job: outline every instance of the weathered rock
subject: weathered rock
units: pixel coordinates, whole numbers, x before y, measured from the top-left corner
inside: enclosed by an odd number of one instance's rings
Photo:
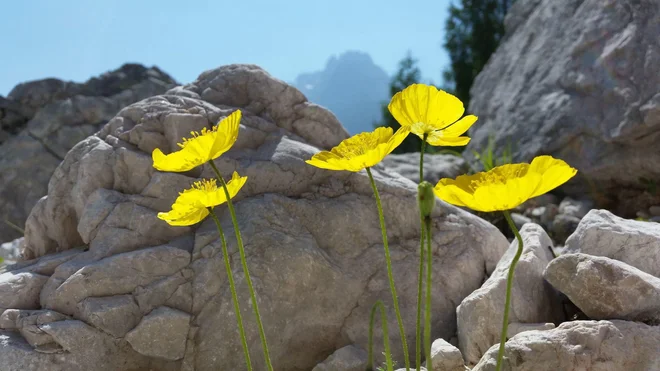
[[[611,1],[589,0],[534,0],[513,2],[506,20],[506,33],[501,43],[472,85],[469,112],[479,116],[479,122],[470,133],[472,139],[464,153],[470,158],[472,151],[485,148],[491,136],[498,155],[509,144],[513,144],[513,161],[530,161],[535,155],[548,154],[563,159],[579,170],[577,177],[563,188],[566,192],[587,193],[595,183],[604,194],[619,187],[640,188],[640,178],[660,179],[660,152],[657,147],[660,136],[660,77],[655,66],[660,65],[660,49],[657,42],[659,10],[656,0],[631,0]]]
[[[49,185],[49,194],[37,203],[26,223],[25,255],[38,260],[15,269],[35,269],[54,252],[60,261],[41,293],[41,305],[79,319],[83,317],[78,304],[88,298],[132,294],[143,315],[160,306],[175,308],[192,316],[185,334],[166,332],[159,336],[186,340],[181,367],[187,370],[239,369],[245,366],[216,226],[210,219],[192,227],[172,227],[155,217],[158,211],[168,211],[179,192],[201,177],[214,176],[208,165],[185,173],[164,173],[153,170],[150,153],[157,147],[169,152],[179,147],[175,143],[191,131],[212,126],[239,107],[243,113],[239,136],[233,148],[214,162],[223,175],[237,171],[249,180],[234,200],[238,221],[246,246],[247,256],[268,340],[273,364],[277,371],[312,369],[340,345],[351,344],[366,350],[369,313],[375,300],[391,301],[383,253],[381,230],[370,184],[367,174],[320,170],[305,163],[320,148],[329,149],[348,136],[331,112],[307,102],[300,92],[252,65],[233,65],[205,72],[193,83],[128,106],[97,133],[76,145],[56,170]],[[434,233],[433,246],[433,338],[453,336],[456,330],[456,304],[480,286],[508,246],[506,238],[490,224],[466,212],[438,200],[432,217]],[[386,216],[395,279],[408,338],[413,339],[415,324],[419,228],[415,184],[400,175],[373,169]],[[231,220],[224,205],[215,210],[225,231],[250,349],[260,349],[261,345],[237,251]],[[396,331],[390,331],[392,348],[397,359],[401,359],[400,339]],[[156,344],[140,350],[152,354],[164,354],[168,351]],[[252,358],[254,369],[265,369],[262,356]],[[88,246],[88,251],[77,250],[71,258],[60,255],[79,246]],[[390,329],[396,329],[395,315],[389,312]],[[375,354],[382,358],[382,344],[377,344]],[[122,356],[112,348],[104,356]]]
[[[52,336],[41,329],[42,326],[48,323],[65,320],[69,318],[61,313],[45,310],[39,310],[37,311],[20,311],[16,317],[16,328],[30,345],[37,349],[42,349],[49,345],[56,348],[57,346]]]
[[[581,219],[571,215],[559,214],[552,221],[550,225],[550,233],[555,241],[564,242],[573,234],[578,227]]]
[[[314,367],[311,371],[364,371],[368,364],[368,355],[366,351],[352,345],[349,345],[337,350],[321,363]]]
[[[424,159],[424,179],[435,185],[441,178],[455,178],[468,172],[468,165],[462,157],[448,154],[425,154]],[[382,163],[387,169],[398,173],[411,180],[416,183],[419,183],[419,163],[420,159],[419,152],[415,153],[393,154],[386,157]]]
[[[154,359],[143,356],[132,350],[129,344],[106,335],[80,321],[74,320],[66,320],[47,323],[39,327],[41,330],[52,337],[56,345],[35,350],[16,332],[0,331],[0,354],[3,370],[12,371],[36,371],[40,370],[65,371],[110,370],[151,370],[174,371],[179,369],[177,363]]]
[[[13,309],[38,309],[40,292],[42,288],[48,279],[47,276],[26,272],[15,274],[11,272],[0,274],[0,308]]]
[[[14,224],[22,227],[28,214],[37,201],[47,193],[48,181],[59,163],[73,146],[98,130],[122,108],[134,102],[163,92],[177,84],[172,78],[155,67],[149,68],[134,64],[126,64],[117,70],[109,72],[97,78],[93,78],[82,84],[50,79],[29,82],[18,85],[10,93],[7,99],[0,99],[0,112],[20,111],[20,118],[0,117],[0,207],[3,211],[3,218]],[[0,243],[18,237],[20,233],[0,221]],[[12,133],[2,141],[3,132]]]
[[[607,258],[582,254],[566,254],[555,259],[548,265],[544,275],[547,281],[564,294],[590,318],[595,319],[622,319],[660,325],[660,279],[619,261]]]
[[[78,307],[81,319],[99,329],[113,336],[118,338],[122,337],[139,323],[142,317],[142,312],[131,295],[116,295],[118,296],[96,297],[88,297],[79,303]]]
[[[515,336],[506,343],[502,370],[521,371],[593,370],[604,371],[637,370],[660,370],[660,358],[657,353],[660,346],[660,326],[653,327],[641,323],[616,320],[609,321],[575,321],[563,323],[557,328],[549,331],[528,331]],[[493,346],[471,371],[492,371],[496,369],[498,346]]]
[[[555,292],[543,279],[543,273],[548,263],[553,259],[552,242],[545,232],[538,224],[525,224],[520,232],[524,243],[523,253],[515,269],[512,291],[512,299],[509,322],[524,322],[528,323],[547,322],[560,322],[563,318],[561,303]],[[459,347],[468,365],[477,363],[483,354],[494,344],[499,343],[505,302],[506,282],[510,264],[518,247],[518,243],[515,239],[498,264],[496,269],[484,284],[462,301],[457,310]]]
[[[510,323],[507,330],[507,335],[509,339],[520,333],[528,331],[537,331],[550,330],[556,327],[553,323]]]
[[[621,261],[652,275],[660,277],[660,232],[660,224],[625,219],[618,217],[606,210],[592,210],[582,219],[576,231],[567,239],[565,253],[581,253],[598,256],[602,256]]]
[[[185,351],[187,334],[190,326],[190,315],[181,311],[167,307],[162,306],[155,309],[149,314],[144,317],[137,326],[126,335],[126,339],[137,352],[148,356],[161,358],[169,360],[179,360],[183,358]]]
[[[431,350],[432,367],[430,371],[466,371],[470,370],[466,366],[462,355],[459,349],[449,343],[443,339],[437,339],[432,343]]]

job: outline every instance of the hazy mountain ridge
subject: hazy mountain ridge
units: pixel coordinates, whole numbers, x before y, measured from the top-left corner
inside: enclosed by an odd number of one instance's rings
[[[303,92],[310,101],[326,107],[332,111],[351,134],[372,130],[374,122],[381,120],[380,104],[389,99],[388,89],[390,77],[382,68],[375,64],[369,54],[359,51],[348,51],[338,56],[331,56],[328,60],[324,69],[316,72],[302,73],[294,80],[293,85]]]

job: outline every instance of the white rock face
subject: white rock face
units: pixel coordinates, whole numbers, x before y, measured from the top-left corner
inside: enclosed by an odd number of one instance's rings
[[[660,327],[646,325],[641,323],[616,320],[609,321],[576,321],[563,323],[557,329],[546,331],[527,331],[512,338],[506,344],[502,370],[519,371],[595,370],[600,371],[613,371],[632,370],[647,371],[660,369],[660,358],[657,353],[660,348]],[[495,371],[498,346],[493,346],[471,371]]]
[[[548,266],[544,275],[545,279],[557,289],[563,293],[591,319],[609,319],[613,318],[644,322],[651,324],[660,324],[660,279],[619,261],[607,258],[581,254],[567,254],[554,259]]]
[[[524,243],[523,253],[516,267],[512,289],[512,303],[508,322],[525,322],[529,323],[546,322],[560,322],[563,318],[561,303],[555,292],[543,279],[543,273],[547,265],[553,258],[551,251],[552,243],[544,230],[537,224],[527,223],[520,232]],[[484,353],[494,344],[499,343],[505,303],[506,281],[510,264],[518,247],[518,243],[515,239],[498,264],[495,270],[482,287],[472,293],[462,301],[457,310],[459,346],[467,364],[476,364]]]
[[[508,144],[512,145],[514,162],[531,160],[535,155],[548,154],[563,159],[579,170],[576,179],[562,188],[569,192],[588,193],[590,183],[603,191],[622,186],[639,187],[639,178],[660,179],[660,153],[657,149],[660,126],[660,75],[656,72],[660,61],[660,50],[657,43],[660,12],[657,0],[625,0],[613,1],[591,0],[529,0],[513,2],[505,22],[506,34],[498,48],[472,85],[469,111],[480,118],[470,133],[472,138],[464,154],[485,148],[491,135],[497,148],[500,152]]]
[[[581,221],[577,229],[566,242],[565,253],[580,253],[605,257],[621,261],[659,278],[660,276],[660,223],[655,223],[624,219],[616,216],[608,211],[604,210],[591,210]]]
[[[14,272],[27,272],[47,276],[47,282],[40,291],[37,308],[46,308],[79,320],[99,316],[85,325],[106,342],[127,330],[116,322],[113,308],[141,321],[157,308],[166,306],[190,316],[190,326],[165,329],[158,336],[178,339],[176,357],[181,356],[181,335],[186,341],[182,360],[168,361],[170,346],[116,339],[128,349],[109,346],[96,356],[84,353],[99,371],[136,368],[114,366],[126,357],[137,365],[145,359],[161,362],[153,369],[175,364],[186,370],[243,369],[244,363],[217,231],[211,219],[192,227],[172,227],[155,217],[158,211],[168,211],[177,194],[199,178],[214,176],[208,165],[186,173],[161,173],[152,168],[151,151],[158,147],[167,152],[177,149],[176,142],[193,130],[210,127],[239,107],[244,114],[235,147],[214,162],[227,177],[235,170],[249,179],[234,201],[275,369],[281,371],[311,370],[333,351],[349,343],[366,350],[370,309],[376,300],[391,302],[377,210],[366,173],[333,172],[312,167],[304,162],[320,149],[329,149],[348,136],[331,112],[308,102],[300,92],[253,65],[232,65],[204,72],[195,82],[126,107],[96,134],[76,144],[53,174],[48,195],[39,201],[27,220],[24,255],[33,260],[10,268]],[[506,238],[493,226],[475,216],[438,200],[433,216],[433,337],[452,337],[456,330],[456,305],[479,286],[496,265],[508,245]],[[399,175],[375,169],[374,174],[383,201],[397,289],[409,342],[414,347],[419,230],[415,184]],[[216,209],[227,238],[254,369],[265,369],[260,342],[239,260],[229,213],[224,206]],[[44,369],[53,368],[53,359],[33,356],[15,340],[0,344],[0,360],[9,354],[32,359],[15,361],[20,365],[35,364]],[[58,361],[63,366],[79,361],[82,350],[73,349]],[[391,344],[397,360],[403,359],[398,332],[391,330]],[[133,296],[141,314],[127,300],[118,304],[113,297]],[[396,328],[395,316],[388,305],[390,330]],[[380,355],[383,347],[379,341],[374,353]]]

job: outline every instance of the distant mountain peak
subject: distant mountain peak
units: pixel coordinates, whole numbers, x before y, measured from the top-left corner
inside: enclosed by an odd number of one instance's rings
[[[310,101],[330,109],[337,117],[351,134],[372,130],[373,123],[381,119],[380,103],[388,99],[390,78],[386,72],[376,64],[368,53],[361,51],[351,50],[338,55],[334,55],[329,57],[323,70],[314,72],[300,74],[295,80],[294,85],[305,94]]]

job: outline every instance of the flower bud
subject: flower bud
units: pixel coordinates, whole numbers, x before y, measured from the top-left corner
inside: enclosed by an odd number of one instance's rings
[[[436,202],[435,197],[433,190],[433,186],[428,181],[422,181],[418,186],[418,203],[419,207],[422,217],[426,218],[430,216]]]

